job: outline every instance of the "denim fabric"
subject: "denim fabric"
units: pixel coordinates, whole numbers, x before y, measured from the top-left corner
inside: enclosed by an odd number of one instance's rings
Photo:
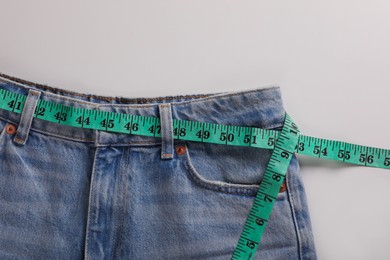
[[[25,109],[21,115],[0,109],[0,259],[230,259],[236,246],[272,151],[264,149],[177,140],[172,138],[172,119],[177,119],[281,130],[285,112],[279,87],[274,85],[244,90],[202,94],[155,97],[107,97],[67,91],[63,89],[38,84],[2,74],[0,78],[0,89],[5,89],[28,96]],[[297,159],[294,155],[287,172],[286,181],[287,190],[279,193],[264,234],[254,259],[316,259],[315,249],[307,203]],[[158,138],[70,127],[32,117],[37,98],[74,107],[139,115],[160,117],[163,136]],[[8,133],[5,128],[11,124],[17,127],[17,133]],[[183,153],[176,152],[178,147],[185,148]]]

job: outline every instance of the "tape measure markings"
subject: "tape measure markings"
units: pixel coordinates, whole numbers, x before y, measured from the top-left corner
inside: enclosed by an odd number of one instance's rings
[[[249,213],[242,232],[232,257],[233,260],[242,259],[251,259],[254,257],[272,210],[273,205],[276,200],[281,185],[284,180],[286,172],[292,158],[299,137],[299,133],[298,129],[293,122],[289,119],[289,115],[285,114],[285,121],[281,133],[276,142],[275,147],[272,152],[270,160],[267,166],[251,209]]]
[[[129,134],[157,137],[161,137],[161,128],[160,119],[156,117],[134,115],[97,110],[71,107],[41,99],[38,101],[34,117],[52,122],[75,127],[108,131]],[[203,122],[173,119],[174,133],[173,132],[174,139],[192,141],[270,149],[274,149],[276,141],[281,133],[281,131],[243,126],[236,126]],[[390,150],[358,145],[345,142],[319,138],[303,135],[299,135],[298,145],[295,149],[296,153],[314,157],[335,160],[358,165],[390,169]],[[23,110],[26,96],[2,89],[0,89],[1,96],[0,103],[0,108],[21,114]]]

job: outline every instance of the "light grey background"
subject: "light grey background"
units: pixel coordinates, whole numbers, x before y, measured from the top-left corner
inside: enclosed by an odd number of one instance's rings
[[[390,148],[390,104],[390,2],[385,0],[273,1],[234,1],[230,0],[194,1],[182,0],[150,1],[49,1],[37,0],[33,1],[1,1],[0,6],[0,71],[24,79],[80,92],[114,96],[147,97],[166,95],[207,93],[245,89],[274,84],[281,85],[285,107],[304,134],[382,148]],[[388,250],[390,242],[390,205],[389,200],[390,170],[340,165],[331,162],[300,156],[301,170],[307,193],[319,259],[389,259]]]

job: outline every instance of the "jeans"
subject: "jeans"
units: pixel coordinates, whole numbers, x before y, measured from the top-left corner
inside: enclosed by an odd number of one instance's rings
[[[38,84],[0,73],[0,88],[27,96],[24,111],[20,114],[0,109],[0,259],[230,259],[236,246],[272,151],[268,149],[195,142],[173,139],[172,119],[176,119],[281,130],[285,113],[279,86],[273,85],[244,90],[202,94],[134,98],[102,96],[68,91],[64,89]],[[315,249],[306,197],[295,154],[286,173],[285,188],[279,192],[273,210],[254,259],[316,259]],[[35,107],[39,98],[72,107],[156,117],[160,118],[162,136],[158,138],[72,127],[34,118]]]

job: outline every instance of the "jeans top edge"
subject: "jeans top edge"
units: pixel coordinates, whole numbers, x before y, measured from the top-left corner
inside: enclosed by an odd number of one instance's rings
[[[241,95],[245,93],[266,91],[279,90],[280,86],[275,84],[271,84],[257,87],[249,88],[233,91],[227,91],[203,93],[183,94],[175,95],[144,97],[107,96],[91,94],[67,90],[62,88],[40,84],[29,81],[4,74],[0,72],[0,86],[6,84],[10,84],[16,87],[16,91],[21,94],[27,94],[29,89],[35,89],[42,92],[42,97],[46,97],[54,102],[57,98],[59,103],[63,99],[75,102],[75,103],[86,104],[91,106],[105,106],[136,107],[140,106],[142,107],[155,106],[162,103],[170,103],[173,105],[178,105],[201,100],[215,98],[221,96]]]
[[[26,95],[31,88],[41,91],[40,99],[73,107],[137,115],[159,117],[159,103],[170,103],[172,107],[172,115],[173,119],[242,126],[251,126],[263,128],[276,127],[283,123],[284,111],[280,88],[277,84],[240,90],[208,93],[170,96],[140,97],[135,98],[118,96],[100,96],[69,91],[64,89],[35,83],[0,73],[0,89],[4,89],[21,94]],[[161,139],[153,137],[140,136],[100,131],[97,135],[97,130],[72,127],[63,125],[34,118],[31,126],[31,130],[55,136],[62,137],[77,141],[92,142],[99,138],[98,144],[143,144],[160,143]],[[21,115],[0,109],[0,118],[16,123],[20,120]]]

